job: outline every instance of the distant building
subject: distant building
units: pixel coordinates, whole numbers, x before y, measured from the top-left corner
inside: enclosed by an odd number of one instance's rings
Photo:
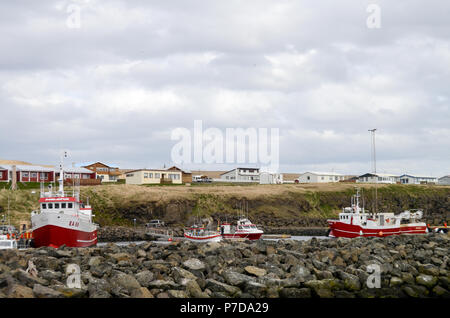
[[[345,176],[341,174],[333,172],[306,172],[301,174],[295,182],[298,183],[330,183],[339,182],[343,180],[344,180]]]
[[[97,162],[83,167],[96,173],[97,178],[102,180],[102,182],[117,182],[121,173],[118,168],[109,166],[100,162]]]
[[[164,169],[138,169],[140,170],[129,171],[126,175],[126,184],[142,185],[147,184],[162,184],[167,183],[178,184],[182,184],[182,171],[173,170],[169,171]]]
[[[450,175],[445,175],[447,176],[444,176],[438,179],[438,184],[443,185],[450,185]]]
[[[167,171],[178,171],[182,173],[182,183],[188,183],[192,182],[192,174],[190,171],[186,171],[179,168],[175,166],[171,166],[173,167],[168,168]]]
[[[436,184],[438,181],[437,177],[427,176],[421,176],[404,174],[397,178],[401,184]]]
[[[238,182],[259,182],[260,178],[259,168],[236,168],[234,169],[221,174],[220,177],[221,181]]]
[[[283,182],[283,174],[278,173],[262,172],[260,174],[260,184],[282,184]]]
[[[2,165],[0,168],[0,181],[4,182],[8,182],[12,181],[13,175],[13,167],[15,167],[16,174],[17,178],[17,182],[55,182],[55,172],[53,168],[46,167],[34,165]]]
[[[394,184],[396,183],[398,179],[398,175],[382,173],[375,173],[377,174],[371,173],[366,173],[366,174],[359,176],[357,180],[355,181],[358,183],[377,183]]]

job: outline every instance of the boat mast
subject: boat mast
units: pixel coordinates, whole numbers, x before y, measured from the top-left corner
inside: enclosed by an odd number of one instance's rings
[[[377,201],[377,189],[378,177],[376,174],[376,158],[375,139],[375,133],[377,129],[375,128],[376,129],[372,129],[368,130],[371,132],[371,142],[372,150],[371,148],[372,160],[372,169],[376,179],[375,186],[375,195],[374,212],[376,213],[378,212]]]
[[[58,191],[61,197],[64,197],[64,177],[63,160],[63,155],[61,155],[60,162],[60,175],[58,180],[59,184],[59,189]],[[67,152],[64,152],[64,157],[67,157]]]

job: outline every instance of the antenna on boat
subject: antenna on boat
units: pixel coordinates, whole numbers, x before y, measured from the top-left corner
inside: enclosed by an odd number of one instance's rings
[[[63,161],[63,157],[67,157],[67,153],[68,152],[64,151],[64,155],[61,155],[60,162],[60,175],[58,180],[59,184],[59,188],[58,192],[59,192],[61,196],[64,196],[64,176]]]
[[[376,173],[376,158],[375,139],[375,133],[377,129],[376,128],[367,130],[371,132],[371,144],[372,148],[371,150],[372,160],[372,165],[373,173],[375,177],[376,182],[375,183],[375,195],[374,212],[376,213],[378,212],[377,199],[377,189],[378,177]]]

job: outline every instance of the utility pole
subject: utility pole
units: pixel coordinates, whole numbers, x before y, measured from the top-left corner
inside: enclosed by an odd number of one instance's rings
[[[378,177],[376,173],[376,158],[375,139],[375,133],[377,129],[376,128],[374,129],[370,129],[367,131],[371,132],[371,145],[372,163],[372,167],[373,173],[375,177],[376,182],[375,183],[375,195],[374,212],[376,213],[378,212],[377,201],[377,189]]]

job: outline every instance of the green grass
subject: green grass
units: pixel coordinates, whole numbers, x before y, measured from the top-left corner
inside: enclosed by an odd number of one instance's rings
[[[41,182],[18,182],[17,185],[17,189],[23,190],[24,189],[40,189]],[[11,182],[0,182],[0,189],[11,189]],[[44,183],[44,187],[46,188],[51,184],[55,187],[57,187],[57,183]]]

